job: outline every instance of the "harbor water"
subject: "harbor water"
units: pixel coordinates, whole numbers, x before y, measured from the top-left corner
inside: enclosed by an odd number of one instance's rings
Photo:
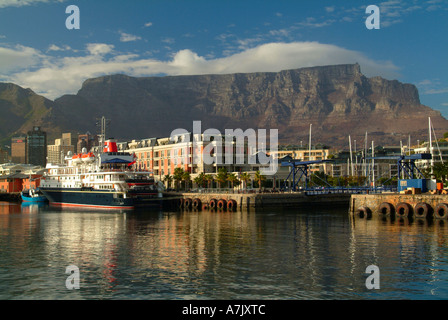
[[[45,205],[25,205],[3,202],[0,206],[0,299],[85,300],[99,299],[142,300],[318,300],[423,299],[440,300],[448,298],[448,221],[394,220],[375,218],[369,220],[352,218],[346,209],[335,208],[241,211],[234,212],[194,211],[167,211],[153,209],[119,212],[84,210],[62,210]],[[69,288],[66,281],[73,274],[65,272],[70,265],[78,268],[79,288]],[[378,268],[376,283],[379,287],[371,289],[366,284],[371,274],[365,272],[372,265]]]

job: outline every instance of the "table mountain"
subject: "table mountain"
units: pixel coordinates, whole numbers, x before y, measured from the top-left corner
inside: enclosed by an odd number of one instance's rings
[[[273,72],[246,73],[236,74],[151,77],[131,77],[124,75],[112,75],[86,80],[76,95],[65,95],[54,101],[54,105],[40,120],[48,128],[57,123],[58,130],[89,131],[94,132],[95,119],[104,115],[112,121],[106,135],[122,139],[133,139],[169,136],[173,129],[182,128],[192,131],[192,121],[202,120],[202,129],[215,128],[220,130],[242,128],[278,128],[282,143],[304,144],[308,142],[309,128],[311,123],[313,143],[319,142],[335,146],[348,146],[348,134],[354,139],[363,140],[365,133],[369,132],[369,140],[375,140],[375,144],[399,144],[400,140],[407,141],[409,134],[414,139],[424,140],[428,138],[428,116],[439,134],[448,131],[448,122],[440,113],[420,103],[418,91],[414,85],[378,77],[368,78],[363,75],[358,64],[349,64],[306,68]]]

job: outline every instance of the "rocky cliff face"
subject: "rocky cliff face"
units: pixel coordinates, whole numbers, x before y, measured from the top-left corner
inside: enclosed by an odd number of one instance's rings
[[[226,129],[248,128],[279,129],[281,142],[294,144],[307,143],[311,123],[312,127],[313,142],[319,142],[335,146],[348,146],[348,135],[361,141],[367,131],[376,144],[399,144],[400,140],[407,140],[409,135],[423,139],[427,138],[428,116],[439,132],[448,131],[448,121],[431,108],[421,105],[416,86],[378,77],[368,78],[363,75],[358,64],[306,68],[269,73],[155,77],[137,78],[120,75],[107,76],[86,80],[77,95],[66,95],[56,100],[52,109],[41,118],[45,125],[57,124],[60,130],[81,132],[94,130],[95,119],[104,115],[112,121],[107,135],[122,139],[132,139],[169,136],[173,129],[182,128],[192,131],[192,121],[202,120],[202,129],[215,128],[222,132]]]
[[[86,80],[77,96],[65,96],[57,100],[55,112],[59,121],[80,126],[79,120],[83,119],[86,128],[92,124],[93,118],[105,115],[112,120],[110,135],[125,138],[140,138],[158,136],[169,136],[172,130],[180,127],[191,131],[192,120],[202,120],[202,130],[209,128],[223,129],[278,128],[281,140],[287,143],[297,143],[308,140],[309,126],[313,125],[313,140],[332,145],[347,145],[347,135],[363,137],[366,131],[376,143],[393,144],[403,139],[407,141],[408,135],[426,137],[428,116],[432,117],[435,127],[443,131],[448,130],[448,122],[436,111],[420,104],[417,88],[413,85],[379,78],[368,78],[363,75],[358,64],[306,68],[270,73],[135,78],[122,75],[109,76]]]

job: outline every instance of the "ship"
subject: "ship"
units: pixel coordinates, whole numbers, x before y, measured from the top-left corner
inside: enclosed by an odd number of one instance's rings
[[[104,146],[95,152],[89,152],[84,148],[81,153],[73,154],[68,151],[63,165],[57,165],[47,164],[47,172],[42,179],[39,189],[48,200],[50,205],[65,207],[85,207],[107,209],[132,209],[143,206],[160,205],[160,200],[162,196],[163,184],[155,181],[153,172],[145,170],[138,170],[133,166],[136,158],[135,154],[128,152],[118,152],[117,143],[115,139],[109,139],[104,142]]]

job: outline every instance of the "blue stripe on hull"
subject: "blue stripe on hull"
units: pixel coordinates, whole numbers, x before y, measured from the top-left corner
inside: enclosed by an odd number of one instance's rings
[[[85,190],[77,189],[45,188],[41,188],[41,190],[48,199],[50,204],[69,205],[77,206],[100,207],[114,208],[115,207],[120,208],[125,207],[134,208],[134,199],[130,198],[116,198],[113,196],[118,194],[114,192]]]

